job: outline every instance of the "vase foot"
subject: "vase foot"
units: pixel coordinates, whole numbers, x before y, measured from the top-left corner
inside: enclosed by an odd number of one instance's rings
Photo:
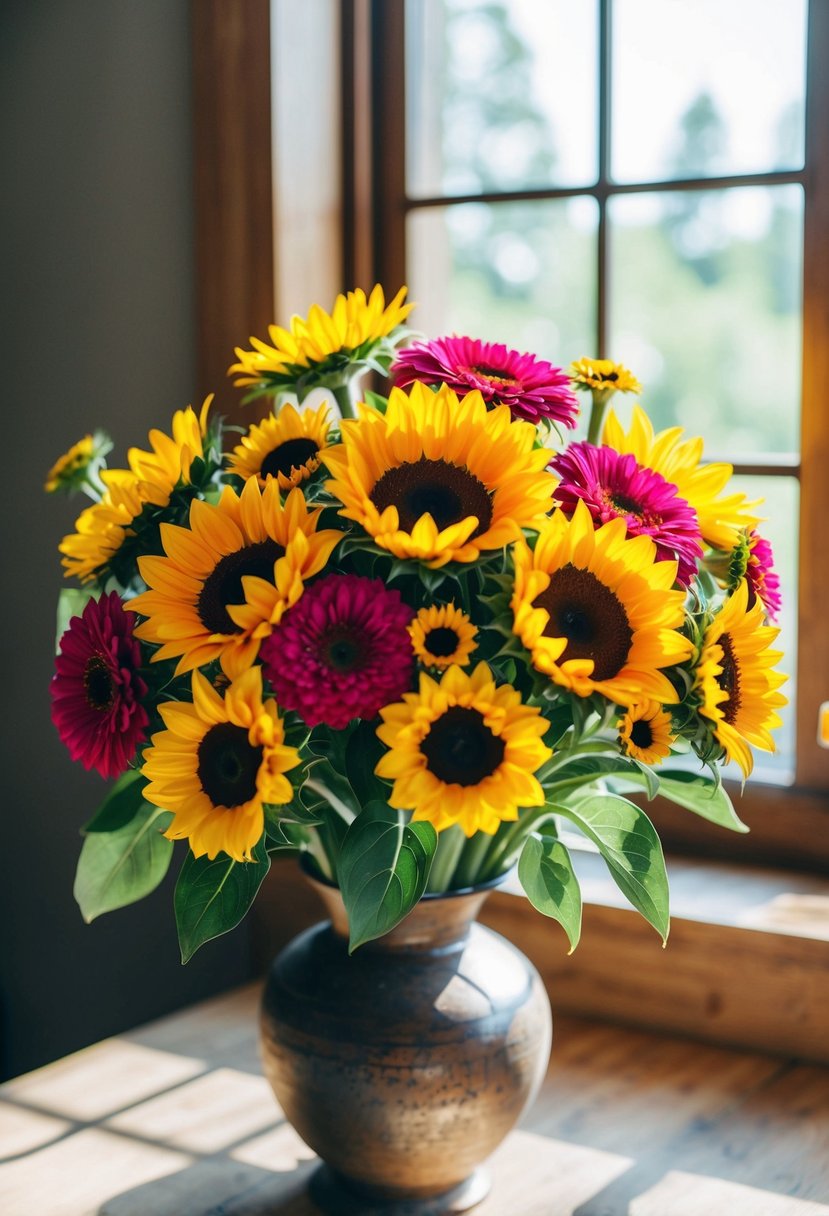
[[[490,1191],[491,1179],[487,1169],[479,1168],[462,1183],[448,1191],[434,1197],[400,1200],[368,1199],[349,1187],[348,1183],[326,1165],[321,1163],[310,1179],[309,1190],[311,1197],[320,1210],[328,1216],[450,1216],[468,1211],[480,1203]]]

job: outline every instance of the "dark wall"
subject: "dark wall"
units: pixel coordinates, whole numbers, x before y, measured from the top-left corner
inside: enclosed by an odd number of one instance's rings
[[[145,446],[149,426],[167,427],[173,410],[189,403],[194,391],[194,284],[188,0],[5,0],[0,7],[0,89],[2,290],[2,559],[2,818],[0,822],[0,1072],[9,1076],[235,983],[249,972],[245,929],[206,947],[186,969],[179,965],[169,883],[144,902],[84,926],[71,894],[81,824],[103,795],[104,782],[70,762],[51,725],[47,690],[53,662],[55,600],[62,578],[55,546],[85,502],[49,499],[41,492],[44,473],[59,453],[97,424],[109,430],[117,445],[111,459],[121,464],[127,445]]]

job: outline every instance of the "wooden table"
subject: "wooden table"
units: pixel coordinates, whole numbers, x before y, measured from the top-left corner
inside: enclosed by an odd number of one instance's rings
[[[540,1098],[522,1125],[493,1157],[495,1188],[474,1216],[829,1216],[829,1068],[702,1045],[688,1041],[564,1017],[557,1019],[551,1067]],[[316,1159],[283,1119],[259,1070],[256,1046],[256,988],[247,988],[94,1046],[0,1088],[0,1214],[13,1216],[317,1216],[304,1187]]]

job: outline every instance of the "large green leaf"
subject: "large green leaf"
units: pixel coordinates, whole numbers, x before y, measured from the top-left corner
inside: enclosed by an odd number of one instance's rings
[[[78,862],[74,888],[74,895],[87,924],[103,913],[134,903],[155,889],[166,875],[174,845],[161,834],[172,819],[171,813],[143,802],[135,816],[124,826],[116,830],[95,832],[86,836]]]
[[[229,931],[240,922],[250,907],[271,865],[264,838],[253,849],[254,862],[237,862],[222,853],[211,861],[205,856],[198,858],[189,853],[180,872],[175,889],[174,905],[182,962],[186,963],[204,943]]]
[[[745,834],[750,829],[739,818],[728,794],[722,786],[717,787],[710,778],[697,774],[680,770],[670,770],[659,774],[660,793],[673,802],[722,827]]]
[[[437,832],[429,823],[407,823],[405,814],[377,801],[367,805],[350,826],[344,840],[337,867],[337,878],[348,914],[350,931],[349,951],[353,952],[359,945],[383,935],[403,919],[419,900],[425,889],[437,844]]]
[[[147,783],[138,770],[129,769],[118,778],[93,816],[84,826],[83,833],[112,832],[125,827],[137,814],[139,810],[148,805],[143,798],[143,792]]]
[[[667,875],[660,841],[653,825],[642,810],[626,799],[613,794],[589,794],[581,797],[574,805],[560,805],[557,810],[572,821],[596,845],[608,866],[611,876],[630,902],[659,933],[665,943],[669,929],[669,895]]]
[[[581,893],[567,849],[555,837],[533,834],[526,839],[518,864],[518,876],[522,886],[530,901],[539,912],[558,921],[564,929],[570,943],[570,954],[575,949],[580,937],[582,913]]]

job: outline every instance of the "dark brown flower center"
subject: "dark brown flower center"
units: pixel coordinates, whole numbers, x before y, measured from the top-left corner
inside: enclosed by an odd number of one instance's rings
[[[280,444],[270,452],[266,456],[262,463],[260,472],[262,477],[282,475],[288,477],[293,469],[300,469],[319,453],[319,445],[310,438],[297,437]]]
[[[719,643],[723,651],[723,658],[721,662],[722,672],[717,678],[718,685],[728,694],[728,699],[720,703],[719,707],[724,716],[724,720],[729,724],[733,724],[741,706],[740,674],[739,667],[729,634],[725,633],[719,638]]]
[[[633,636],[625,610],[616,595],[592,573],[569,563],[552,574],[549,587],[535,599],[534,604],[548,612],[549,620],[543,631],[547,637],[567,638],[567,646],[557,662],[561,664],[571,659],[593,659],[594,667],[591,678],[596,681],[609,680],[618,674],[627,661]]]
[[[502,739],[491,732],[480,712],[474,709],[455,706],[446,710],[433,724],[420,745],[420,749],[427,761],[427,768],[442,782],[464,786],[476,785],[496,770],[504,757],[505,745]]]
[[[227,611],[227,605],[238,605],[246,602],[241,579],[247,576],[255,576],[274,583],[274,564],[286,551],[272,538],[246,547],[221,558],[204,583],[197,602],[197,612],[204,626],[210,633],[231,634],[241,632],[240,627],[232,620]]]
[[[382,512],[390,506],[397,507],[400,530],[410,534],[419,519],[428,512],[440,531],[473,515],[478,519],[478,524],[470,539],[480,536],[489,528],[492,517],[492,504],[488,491],[481,481],[467,469],[444,461],[422,458],[417,461],[404,463],[385,472],[372,489],[370,496],[378,511]]]
[[[105,712],[111,708],[115,699],[115,685],[110,667],[105,657],[99,654],[94,654],[89,658],[84,669],[83,680],[87,703],[94,711]]]
[[[346,628],[340,627],[331,630],[324,638],[321,649],[323,661],[336,672],[349,673],[360,667],[363,663],[365,658],[365,647],[362,639]]]
[[[455,653],[459,644],[459,638],[455,630],[448,627],[437,627],[430,630],[425,637],[425,647],[430,654],[438,658],[446,658]]]
[[[631,742],[637,748],[645,750],[649,749],[653,743],[653,732],[650,722],[640,719],[632,724],[630,735]]]
[[[252,746],[248,739],[248,731],[243,727],[230,723],[220,723],[208,729],[199,746],[197,773],[202,789],[214,806],[232,809],[250,801],[257,792],[257,776],[262,760],[263,748]]]

